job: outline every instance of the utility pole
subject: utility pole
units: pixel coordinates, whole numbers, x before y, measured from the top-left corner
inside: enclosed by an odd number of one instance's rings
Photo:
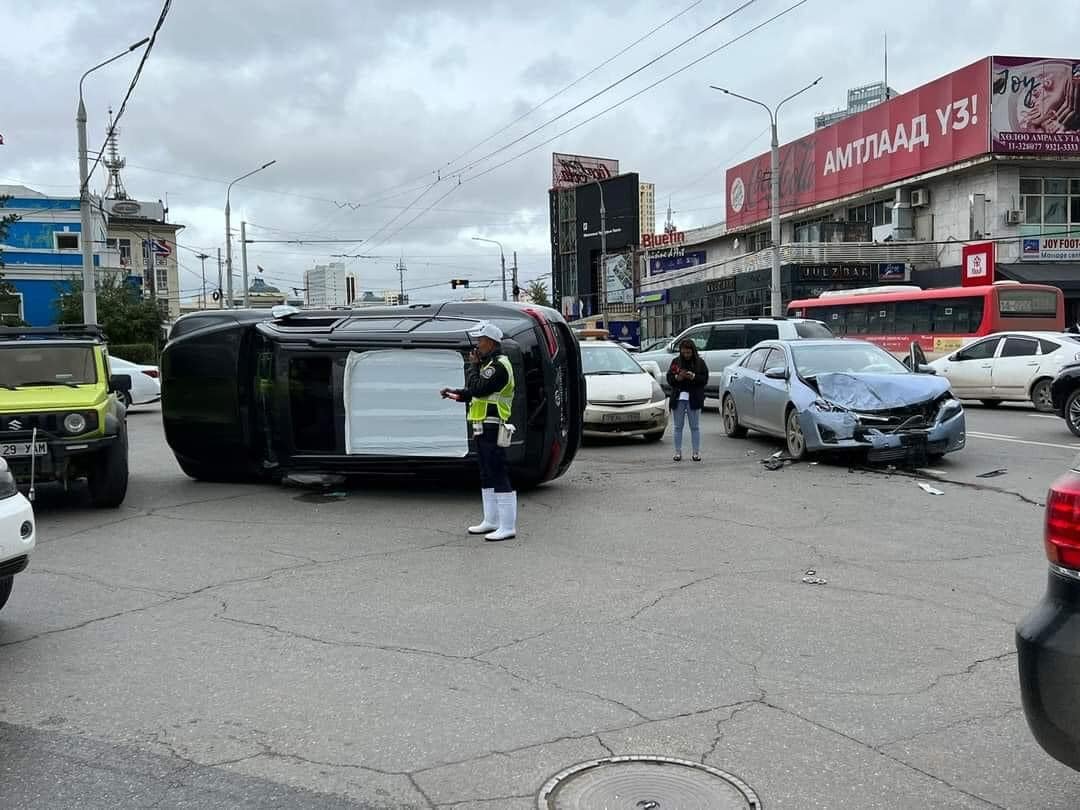
[[[399,304],[405,304],[404,274],[407,270],[404,261],[403,254],[395,268],[399,274]]]
[[[275,164],[275,159],[241,176],[230,182],[227,188],[225,212],[226,262],[228,301],[228,307],[233,308],[233,274],[231,240],[231,229],[230,225],[231,217],[231,189],[233,185]]]
[[[144,255],[145,263],[144,279],[148,287],[150,300],[157,306],[154,246],[154,241],[152,232],[147,231],[147,240],[144,243]]]
[[[244,308],[249,308],[250,305],[249,292],[246,228],[246,222],[242,220],[240,232],[241,236],[242,266],[242,274],[243,292],[242,299]]]
[[[518,264],[516,250],[513,253],[512,284],[513,300],[518,303],[520,299],[520,290],[518,284]]]
[[[219,247],[217,250],[218,274],[218,308],[222,309],[224,304],[223,291],[223,266],[222,261],[221,250]]]
[[[205,310],[207,308],[206,297],[207,294],[206,287],[205,260],[210,257],[203,253],[199,253],[197,256],[201,263],[202,287],[201,309]]]

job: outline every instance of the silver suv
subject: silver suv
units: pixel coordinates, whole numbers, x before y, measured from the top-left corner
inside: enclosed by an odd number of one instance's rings
[[[709,370],[709,382],[706,388],[706,398],[718,400],[722,372],[727,366],[739,361],[742,356],[760,342],[769,340],[818,339],[832,338],[833,334],[824,323],[814,320],[779,317],[756,317],[735,319],[699,324],[686,330],[661,349],[635,355],[638,362],[650,360],[657,362],[665,373],[678,351],[679,344],[688,338],[696,345]]]

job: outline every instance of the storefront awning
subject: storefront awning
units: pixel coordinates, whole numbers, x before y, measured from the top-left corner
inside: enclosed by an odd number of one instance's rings
[[[1080,264],[1070,263],[1037,264],[1032,263],[996,264],[996,273],[1003,279],[1028,283],[1043,284],[1059,287],[1066,294],[1080,294]]]

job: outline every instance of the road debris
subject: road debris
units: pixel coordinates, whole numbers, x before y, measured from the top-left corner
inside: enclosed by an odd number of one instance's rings
[[[827,580],[818,576],[816,570],[811,568],[807,570],[802,578],[802,582],[805,584],[816,585],[823,585],[827,584]]]
[[[779,470],[790,464],[794,463],[794,459],[784,456],[782,452],[778,452],[766,459],[761,460],[761,464],[767,469],[771,471]]]
[[[987,472],[976,475],[977,478],[985,479],[990,478],[996,477],[1007,474],[1007,468],[999,468]]]
[[[931,495],[937,496],[941,496],[945,494],[942,490],[938,489],[927,483],[923,482],[917,482],[920,489]]]

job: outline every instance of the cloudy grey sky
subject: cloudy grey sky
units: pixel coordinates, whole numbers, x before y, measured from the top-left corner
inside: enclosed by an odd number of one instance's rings
[[[737,8],[746,0],[679,0],[675,2],[428,0],[282,2],[278,0],[175,0],[120,127],[127,189],[137,199],[169,198],[172,220],[186,225],[179,242],[211,254],[223,244],[223,203],[227,181],[273,158],[277,165],[233,189],[233,222],[250,221],[250,239],[365,239],[370,245],[253,245],[248,257],[279,287],[300,286],[303,270],[341,253],[365,253],[383,258],[349,260],[365,289],[397,288],[396,259],[404,254],[409,289],[439,284],[455,277],[495,278],[498,249],[470,240],[474,234],[493,238],[518,251],[523,281],[549,274],[547,200],[552,150],[613,157],[657,186],[659,225],[670,196],[677,226],[685,228],[723,220],[724,168],[768,149],[765,113],[707,89],[714,82],[771,102],[823,75],[821,85],[784,109],[780,139],[791,140],[811,130],[813,114],[842,105],[848,87],[882,78],[882,36],[888,31],[890,85],[903,92],[990,53],[1076,57],[1080,7],[1060,0],[910,0],[906,3],[812,0],[666,82],[546,145],[537,146],[795,4],[798,0],[757,0],[705,34],[617,87],[491,158],[477,163]],[[48,194],[75,194],[78,186],[74,121],[78,79],[82,71],[151,32],[161,0],[40,0],[0,4],[0,135],[0,183],[22,183]],[[86,84],[92,149],[104,136],[107,108],[119,105],[138,60],[134,54],[94,74]],[[687,10],[673,22],[501,134],[476,147],[503,127],[669,18]],[[180,251],[182,292],[189,297],[201,286],[193,252]],[[418,297],[450,296],[448,284]],[[100,169],[92,185],[104,187]]]

